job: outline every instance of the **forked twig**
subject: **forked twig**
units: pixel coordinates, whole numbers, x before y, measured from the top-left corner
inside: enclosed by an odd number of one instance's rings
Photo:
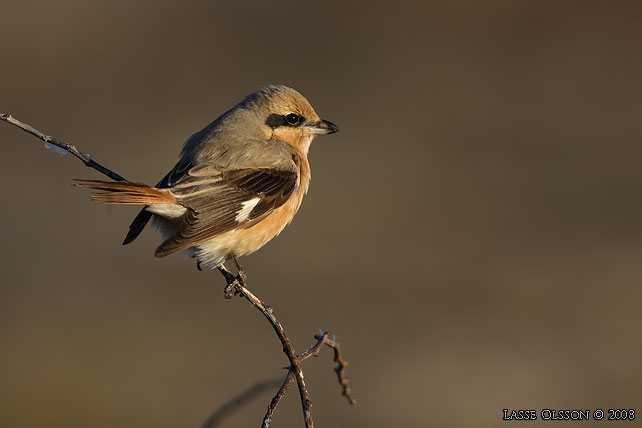
[[[281,378],[271,379],[255,383],[235,397],[226,402],[214,411],[203,424],[201,428],[213,428],[219,425],[225,417],[244,406],[265,391],[281,385],[274,397],[272,399],[262,422],[262,428],[269,428],[278,405],[285,395],[288,389],[294,381],[295,377],[294,373],[288,366],[288,372],[285,378]],[[339,376],[339,381],[343,390],[342,395],[346,396],[350,404],[357,404],[350,392],[348,382],[343,371],[348,364],[346,361],[341,358],[340,349],[339,345],[335,339],[329,339],[329,332],[319,332],[315,337],[317,342],[301,354],[297,356],[298,361],[302,362],[312,356],[316,357],[320,352],[324,344],[334,349],[334,361],[338,363],[335,370]]]
[[[311,409],[312,404],[300,364],[294,349],[281,324],[275,315],[271,307],[265,304],[246,287],[246,276],[235,256],[233,259],[236,265],[238,273],[237,279],[226,287],[224,293],[226,298],[231,298],[234,294],[239,293],[244,297],[266,317],[281,342],[283,347],[283,351],[286,355],[291,365],[290,371],[294,372],[294,375],[297,382],[300,395],[305,424],[306,428],[311,428],[314,426],[312,418]]]
[[[330,340],[328,332],[321,332],[314,337],[318,342],[301,354],[296,358],[301,362],[312,356],[316,357],[324,344],[334,349],[334,361],[338,363],[335,371],[338,376],[339,382],[342,387],[342,395],[345,395],[351,405],[355,405],[356,401],[352,396],[348,381],[345,375],[344,370],[348,364],[341,356],[340,346],[334,338]],[[271,401],[263,420],[262,424],[262,428],[268,428],[270,425],[277,407],[292,383],[294,379],[295,375],[291,367],[290,367],[281,387]]]

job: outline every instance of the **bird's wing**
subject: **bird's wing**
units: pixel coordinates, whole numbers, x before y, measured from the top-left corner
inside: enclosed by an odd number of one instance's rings
[[[191,247],[199,243],[236,228],[251,226],[285,203],[292,194],[297,184],[298,174],[295,162],[282,167],[258,168],[220,169],[214,165],[200,165],[192,168],[175,182],[170,190],[180,204],[188,208],[178,233],[165,241],[156,249],[156,256],[162,257]]]

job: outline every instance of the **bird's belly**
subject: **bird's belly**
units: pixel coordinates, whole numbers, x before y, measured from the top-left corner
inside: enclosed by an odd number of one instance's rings
[[[196,258],[202,266],[214,269],[234,255],[238,257],[249,254],[259,249],[276,236],[290,223],[300,204],[301,200],[298,194],[288,202],[275,210],[268,216],[251,227],[245,228],[239,228],[222,234],[196,245]]]

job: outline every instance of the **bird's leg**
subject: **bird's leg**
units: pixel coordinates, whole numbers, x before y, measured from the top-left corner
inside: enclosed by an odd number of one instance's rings
[[[219,265],[217,268],[225,278],[228,285],[229,285],[234,282],[235,278],[233,274],[228,270],[224,264]]]
[[[237,269],[238,275],[237,273],[236,279],[238,279],[242,285],[246,286],[246,279],[247,277],[243,269],[239,263],[235,255],[233,255],[233,260]]]
[[[231,298],[238,293],[238,292],[235,286],[235,278],[233,274],[228,270],[224,264],[219,265],[217,268],[219,271],[225,278],[227,284],[224,290],[224,295],[227,300]]]
[[[246,288],[246,275],[244,271],[240,265],[235,255],[231,255],[237,268],[237,275],[235,276],[222,264],[218,267],[219,271],[226,277],[227,285],[224,290],[224,295],[227,299],[231,298],[236,295],[241,294],[241,288]]]
[[[227,283],[226,287],[224,289],[224,295],[227,300],[239,294],[238,285],[244,284],[244,280],[240,279],[239,275],[235,276],[228,270],[224,264],[222,264],[217,268],[225,278]]]

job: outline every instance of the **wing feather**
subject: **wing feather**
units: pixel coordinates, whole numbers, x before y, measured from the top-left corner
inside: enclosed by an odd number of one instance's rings
[[[298,182],[298,172],[294,162],[286,168],[249,168],[220,170],[199,166],[196,171],[190,170],[171,188],[171,192],[182,205],[188,208],[178,232],[160,245],[155,252],[159,258],[191,247],[199,243],[239,227],[249,227],[259,221],[272,211],[285,203],[292,194]],[[251,200],[255,207],[246,215],[238,216],[246,207]],[[258,202],[252,200],[259,198]]]

